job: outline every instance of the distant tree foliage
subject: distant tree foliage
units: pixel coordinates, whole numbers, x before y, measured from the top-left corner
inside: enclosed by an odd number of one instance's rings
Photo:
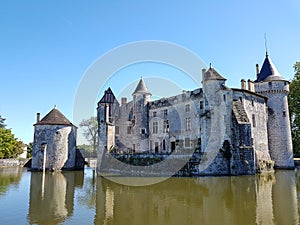
[[[95,152],[97,151],[98,137],[98,126],[97,119],[96,117],[92,117],[90,118],[85,120],[81,120],[83,121],[78,125],[84,129],[83,134],[87,140],[92,146],[93,148],[93,152]]]
[[[3,118],[2,117],[0,114],[0,128],[3,128],[3,130],[6,126],[7,125],[3,122],[7,119]]]
[[[33,142],[31,142],[25,146],[27,146],[27,158],[31,158],[32,156]]]
[[[10,129],[6,129],[0,128],[0,158],[11,158],[15,157],[23,152],[23,148],[24,146],[23,142],[17,140],[12,133]]]
[[[22,141],[18,141],[14,136],[10,129],[6,129],[6,124],[3,122],[7,119],[0,117],[0,159],[5,158],[11,158],[15,157],[23,152],[24,144]]]
[[[300,156],[300,62],[296,62],[295,66],[294,64],[295,75],[293,79],[290,84],[290,92],[288,96],[289,102],[289,109],[291,122],[292,136],[294,155],[299,156]]]
[[[84,158],[97,158],[97,148],[95,151],[92,145],[88,145],[84,144],[82,145],[78,145],[77,148],[78,149],[80,150]]]

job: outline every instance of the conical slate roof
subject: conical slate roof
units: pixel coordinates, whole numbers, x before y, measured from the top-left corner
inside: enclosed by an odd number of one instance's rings
[[[133,91],[133,95],[136,94],[151,94],[148,90],[143,79],[141,78],[134,92]]]
[[[59,109],[53,108],[49,113],[38,122],[34,125],[63,125],[70,126],[74,125],[58,110]]]
[[[211,65],[210,68],[206,71],[204,73],[204,80],[227,80],[219,74]]]
[[[267,53],[262,67],[259,74],[258,75],[257,80],[254,82],[268,81],[281,80],[285,80],[280,74],[272,62],[268,55]]]

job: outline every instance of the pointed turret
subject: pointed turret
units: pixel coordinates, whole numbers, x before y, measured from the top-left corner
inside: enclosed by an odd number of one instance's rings
[[[254,82],[271,81],[280,80],[284,80],[284,78],[280,75],[278,71],[271,60],[267,53],[266,52],[266,57],[264,61],[263,65],[258,75],[257,76],[257,80]]]
[[[143,78],[141,78],[135,90],[132,95],[133,95],[133,114],[132,137],[133,151],[140,152],[147,151],[149,148],[148,138],[149,130],[149,125],[148,127],[149,119],[149,114],[148,116],[149,106],[148,104],[151,100],[151,94],[147,88]]]
[[[268,54],[267,54],[260,72],[257,75],[257,79],[255,82],[255,92],[264,96],[268,98],[267,102],[268,110],[268,119],[267,123],[268,131],[268,141],[269,151],[271,158],[275,163],[275,167],[280,168],[294,168],[291,133],[289,113],[287,96],[289,92],[289,82],[282,77],[272,62]]]
[[[141,78],[135,90],[132,95],[139,94],[148,94],[152,95],[151,94],[148,90],[144,81],[143,78]]]

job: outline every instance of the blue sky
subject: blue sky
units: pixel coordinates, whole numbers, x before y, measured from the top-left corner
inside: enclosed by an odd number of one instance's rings
[[[0,114],[7,119],[6,123],[17,137],[27,143],[33,140],[33,126],[36,112],[40,112],[43,116],[51,110],[55,104],[72,122],[74,96],[84,74],[96,59],[112,49],[130,42],[146,40],[161,40],[175,43],[189,49],[198,55],[207,65],[211,63],[227,79],[227,86],[239,87],[240,78],[255,78],[255,63],[262,64],[265,56],[264,34],[267,33],[268,52],[281,75],[290,80],[293,76],[293,66],[296,61],[300,61],[300,0],[279,1],[275,0],[254,1],[198,1],[155,1],[132,0],[128,1],[30,1],[0,1],[0,63],[1,89]],[[136,67],[136,74],[129,77],[123,76],[117,81],[128,84],[134,82],[143,74],[159,76],[159,67],[150,72],[150,67]],[[184,80],[179,83],[183,89],[197,88],[194,84]],[[174,75],[170,74],[175,81],[180,79],[174,71]],[[129,68],[130,74],[135,73],[135,69]],[[166,73],[173,70],[162,70]],[[120,88],[115,84],[118,93]],[[110,84],[114,89],[114,84]]]

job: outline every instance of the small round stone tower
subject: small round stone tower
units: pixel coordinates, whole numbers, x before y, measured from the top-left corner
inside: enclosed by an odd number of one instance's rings
[[[294,168],[291,132],[289,113],[287,96],[289,92],[289,82],[282,77],[276,69],[267,53],[263,65],[259,73],[257,73],[257,78],[255,82],[255,92],[262,95],[267,97],[268,115],[267,127],[268,129],[268,138],[269,150],[271,159],[275,161],[275,167],[278,168],[289,169]]]
[[[45,168],[48,170],[55,171],[63,169],[74,169],[76,165],[76,139],[77,127],[72,124],[57,108],[53,108],[44,118],[40,120],[40,113],[37,114],[37,122],[34,126],[34,139],[32,153],[32,170],[42,170],[44,165],[44,159],[45,161]]]
[[[132,135],[133,139],[132,142],[133,146],[132,147],[134,152],[141,152],[149,150],[149,145],[148,141],[149,133],[149,126],[148,103],[150,102],[151,94],[148,90],[145,84],[143,79],[141,78],[135,90],[132,95],[133,97],[133,107],[132,130]]]

